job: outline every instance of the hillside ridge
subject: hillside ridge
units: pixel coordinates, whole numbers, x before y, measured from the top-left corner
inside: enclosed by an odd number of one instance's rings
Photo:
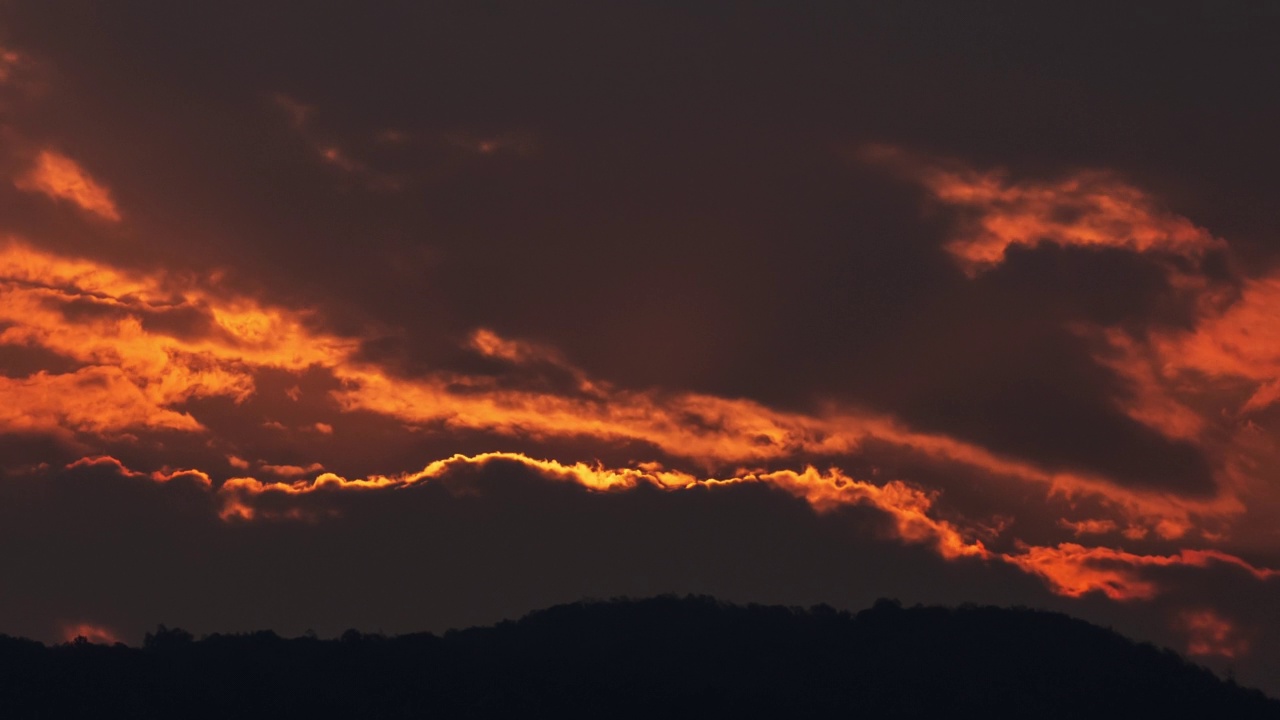
[[[262,717],[306,713],[314,717],[554,717],[755,716],[908,718],[980,713],[989,717],[1089,718],[1108,717],[1188,717],[1280,718],[1280,702],[1220,678],[1177,655],[1063,614],[1031,609],[979,606],[906,608],[889,599],[854,614],[820,605],[809,609],[727,603],[705,596],[585,601],[555,606],[491,626],[389,637],[350,630],[337,639],[282,638],[271,632],[211,635],[198,640],[183,630],[160,627],[138,648],[78,642],[49,647],[32,641],[0,636],[0,714],[7,718],[113,715],[136,717]]]

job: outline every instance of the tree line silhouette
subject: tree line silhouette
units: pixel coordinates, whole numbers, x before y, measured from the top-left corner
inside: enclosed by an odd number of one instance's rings
[[[855,615],[820,605],[809,609],[727,604],[708,597],[663,597],[641,600],[590,601],[558,606],[490,627],[389,637],[350,630],[337,639],[282,638],[269,631],[211,635],[198,640],[185,630],[160,627],[138,648],[76,642],[49,647],[29,640],[0,636],[0,718],[72,717],[197,718],[311,717],[380,718],[463,717],[817,717],[878,718],[1001,717],[1038,718],[1280,718],[1280,702],[1221,679],[1175,654],[1061,614],[1027,609],[904,607],[886,599]]]

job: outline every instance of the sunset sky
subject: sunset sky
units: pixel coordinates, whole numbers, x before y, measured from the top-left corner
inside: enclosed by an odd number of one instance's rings
[[[1162,645],[1280,695],[1280,141],[1280,5],[1259,2],[1043,3],[202,2],[0,0],[0,632],[56,642],[77,636],[136,643],[159,622],[201,633],[269,628],[283,634],[434,630],[490,622],[579,598],[704,592],[726,600],[862,608],[883,595],[911,603],[991,603],[1056,609]]]

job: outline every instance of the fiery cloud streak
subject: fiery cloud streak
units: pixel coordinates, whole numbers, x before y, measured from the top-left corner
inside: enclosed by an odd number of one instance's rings
[[[121,221],[121,215],[108,189],[97,181],[75,161],[64,155],[51,150],[43,150],[38,154],[32,167],[27,173],[14,180],[15,187],[22,190],[41,193],[51,198],[69,201],[89,213],[111,222]]]

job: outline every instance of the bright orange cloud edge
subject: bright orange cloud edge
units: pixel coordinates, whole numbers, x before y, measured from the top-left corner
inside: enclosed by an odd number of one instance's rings
[[[343,411],[371,411],[417,427],[432,425],[529,438],[588,437],[607,442],[645,442],[673,457],[688,459],[705,470],[855,453],[867,442],[884,443],[937,462],[958,464],[1045,487],[1064,498],[1099,496],[1126,517],[1126,526],[1191,526],[1192,515],[1229,516],[1243,509],[1232,496],[1197,500],[1122,488],[1103,478],[1068,472],[1052,472],[943,435],[916,432],[888,417],[833,408],[819,416],[775,411],[752,401],[689,393],[665,394],[620,390],[589,378],[551,350],[477,330],[468,342],[475,352],[515,364],[551,364],[577,379],[572,395],[501,387],[490,378],[443,373],[411,379],[394,377],[376,365],[356,360],[358,341],[318,332],[304,313],[271,307],[243,297],[227,297],[185,277],[181,283],[162,274],[123,271],[87,260],[61,257],[11,239],[0,248],[0,343],[39,347],[84,364],[82,368],[63,374],[38,373],[26,378],[0,378],[0,389],[11,401],[0,410],[0,431],[86,433],[107,437],[149,429],[205,433],[198,420],[178,408],[189,399],[220,396],[240,402],[256,392],[254,374],[269,367],[296,373],[319,368],[331,373],[341,386],[331,395]],[[201,332],[174,335],[148,328],[146,314],[176,311],[202,319]],[[59,309],[74,303],[90,303],[104,312],[70,321]]]
[[[1155,582],[1142,576],[1143,568],[1179,566],[1201,568],[1216,564],[1236,567],[1262,582],[1280,576],[1280,570],[1256,567],[1239,557],[1213,549],[1183,549],[1172,555],[1142,555],[1105,547],[1087,547],[1073,542],[1040,547],[1020,543],[1016,552],[996,552],[955,523],[933,517],[935,494],[896,479],[880,485],[856,479],[833,467],[824,472],[810,465],[799,471],[781,470],[720,478],[704,478],[652,464],[629,468],[611,468],[583,463],[566,464],[512,452],[494,452],[468,456],[460,454],[430,463],[417,473],[349,479],[325,471],[312,480],[264,481],[251,477],[231,477],[215,489],[207,474],[197,470],[144,473],[132,471],[111,456],[84,457],[67,468],[103,467],[129,478],[167,483],[181,476],[208,490],[215,498],[219,517],[226,522],[298,520],[314,521],[341,513],[340,509],[314,504],[263,502],[273,500],[295,501],[305,498],[332,498],[348,492],[394,492],[439,479],[465,467],[483,468],[493,463],[514,463],[550,481],[567,482],[593,492],[621,492],[645,485],[668,491],[759,483],[806,501],[815,512],[824,513],[841,507],[860,506],[876,509],[892,521],[892,538],[903,543],[928,545],[945,560],[970,559],[1004,562],[1042,579],[1053,592],[1073,598],[1096,592],[1118,601],[1151,600],[1161,592]]]

